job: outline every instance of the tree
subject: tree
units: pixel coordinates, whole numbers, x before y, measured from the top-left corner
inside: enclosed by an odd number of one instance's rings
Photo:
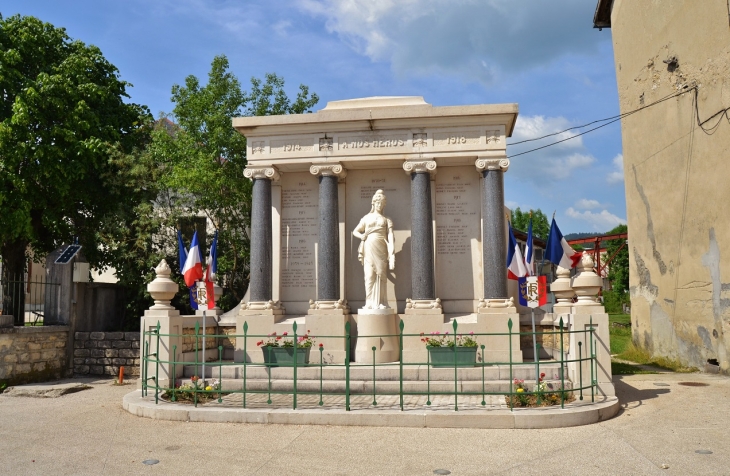
[[[534,210],[530,209],[529,212],[521,212],[523,211],[518,207],[511,211],[511,222],[513,227],[522,231],[527,232],[530,219],[532,215],[533,229],[533,234],[541,238],[546,240],[548,236],[550,228],[550,225],[545,214],[540,209]]]
[[[624,245],[625,240],[612,240],[606,242],[606,252],[604,256],[604,261],[613,258],[608,265],[609,269],[608,278],[611,283],[612,289],[623,293],[629,290],[629,247]],[[627,225],[619,225],[606,234],[627,233]]]
[[[230,309],[241,301],[248,284],[251,182],[243,177],[243,170],[246,164],[246,139],[232,127],[232,118],[236,116],[294,114],[309,112],[319,99],[315,93],[310,95],[307,86],[301,85],[293,103],[284,90],[284,80],[274,74],[267,74],[264,81],[253,77],[251,93],[244,93],[238,80],[229,70],[229,64],[226,56],[218,56],[213,59],[206,86],[201,86],[199,79],[192,75],[187,77],[184,85],[173,85],[172,100],[175,104],[172,117],[177,125],[171,126],[163,121],[154,132],[149,151],[154,161],[165,165],[161,180],[162,191],[158,204],[165,212],[169,243],[168,249],[175,249],[173,230],[181,226],[189,217],[204,213],[215,225],[219,233],[218,257],[218,273],[223,279],[225,294],[218,304],[222,309]]]
[[[0,181],[0,249],[5,274],[23,275],[29,246],[40,256],[77,236],[84,248],[85,256],[93,267],[112,265],[114,251],[103,243],[98,232],[106,223],[119,222],[118,210],[133,210],[142,190],[130,190],[123,175],[127,168],[121,167],[122,157],[139,153],[149,136],[149,113],[145,107],[125,102],[127,82],[120,80],[117,68],[106,60],[99,49],[70,38],[64,30],[34,18],[17,15],[6,19],[0,18]]]

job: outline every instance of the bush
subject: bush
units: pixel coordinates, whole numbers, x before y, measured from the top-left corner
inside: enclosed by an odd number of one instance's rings
[[[608,291],[604,291],[603,294],[604,305],[607,313],[622,313],[624,304],[630,305],[630,297],[628,292],[624,292],[616,290],[612,290]]]

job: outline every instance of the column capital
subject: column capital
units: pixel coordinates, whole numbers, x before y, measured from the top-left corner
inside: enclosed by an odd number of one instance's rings
[[[403,168],[406,174],[410,175],[413,173],[423,173],[428,172],[431,176],[435,175],[437,166],[436,160],[420,159],[416,159],[412,160],[406,160],[403,164]]]
[[[273,181],[277,181],[280,179],[280,175],[276,167],[271,166],[269,167],[246,167],[244,170],[244,176],[249,179],[268,179]]]
[[[510,164],[510,160],[506,158],[478,158],[475,163],[476,168],[480,172],[487,170],[499,170],[505,173],[508,169]]]
[[[342,180],[347,174],[346,169],[339,163],[323,163],[319,164],[312,164],[309,170],[311,174],[319,176],[335,176]]]

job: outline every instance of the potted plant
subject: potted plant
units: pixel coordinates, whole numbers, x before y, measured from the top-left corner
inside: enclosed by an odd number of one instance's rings
[[[467,335],[451,335],[447,332],[443,334],[436,332],[432,332],[430,336],[426,336],[422,333],[421,341],[425,343],[429,353],[429,361],[432,366],[437,367],[470,367],[475,365],[477,349],[478,345],[471,332]]]
[[[264,363],[271,367],[284,366],[293,366],[295,357],[297,365],[303,365],[309,362],[310,351],[315,341],[313,337],[309,335],[309,330],[306,334],[297,337],[297,345],[295,350],[294,337],[288,337],[288,331],[278,336],[276,332],[268,335],[266,340],[262,340],[256,343],[262,349],[264,358]]]

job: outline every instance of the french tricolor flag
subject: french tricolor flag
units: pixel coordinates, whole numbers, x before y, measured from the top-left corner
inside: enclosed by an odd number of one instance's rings
[[[218,233],[216,230],[211,246],[205,276],[205,280],[207,292],[207,297],[208,309],[214,309],[215,307],[214,283],[217,273],[217,245]]]
[[[525,267],[525,262],[518,244],[514,236],[511,225],[509,223],[509,239],[507,259],[508,279],[516,280],[527,275],[527,271]]]
[[[534,252],[533,241],[532,222],[532,218],[530,218],[528,229],[527,240],[525,250],[525,265],[527,273],[527,276],[535,276],[534,267]]]
[[[567,242],[558,228],[553,217],[544,257],[545,259],[559,266],[567,269],[571,269],[575,267],[582,257],[582,253],[573,249]]]
[[[196,230],[193,237],[182,272],[185,282],[188,287],[194,287],[195,283],[203,278],[202,257],[200,249]]]

